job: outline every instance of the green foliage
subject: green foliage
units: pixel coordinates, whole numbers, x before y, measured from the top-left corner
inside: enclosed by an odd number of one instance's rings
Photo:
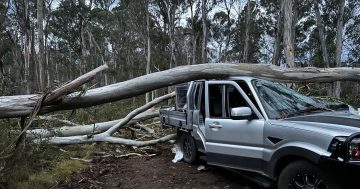
[[[249,42],[249,49],[248,62],[253,62],[255,63],[260,61],[262,56],[261,52],[261,48],[264,44],[262,40],[261,41],[262,36],[266,30],[264,29],[264,25],[262,24],[263,20],[262,18],[257,18],[260,13],[260,8],[254,1],[248,1],[251,3],[247,3],[243,10],[239,16],[239,18],[236,22],[236,27],[237,33],[236,31],[234,39],[232,42],[233,48],[231,53],[236,54],[237,60],[241,60],[243,56],[242,52],[244,51],[245,37],[245,33],[246,27],[250,27],[249,33],[250,37]],[[251,8],[250,22],[248,26],[246,24],[246,12],[247,6],[250,6]]]

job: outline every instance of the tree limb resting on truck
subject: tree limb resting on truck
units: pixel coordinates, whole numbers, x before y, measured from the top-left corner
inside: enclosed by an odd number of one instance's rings
[[[79,96],[79,92],[72,93],[57,99],[57,104],[49,104],[45,103],[40,112],[42,113],[88,107],[115,101],[131,97],[164,87],[199,79],[221,79],[233,76],[250,76],[272,80],[291,82],[320,82],[347,81],[360,81],[360,68],[341,67],[333,68],[284,68],[269,64],[246,64],[215,63],[211,64],[200,64],[196,65],[182,66],[171,69],[142,76],[122,82],[106,86],[89,90],[82,96]],[[0,118],[21,117],[28,116],[35,105],[39,96],[37,95],[20,95],[18,96],[6,96],[0,97]]]

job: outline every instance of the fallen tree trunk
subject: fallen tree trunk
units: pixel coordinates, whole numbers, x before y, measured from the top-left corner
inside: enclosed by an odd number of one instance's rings
[[[40,117],[33,119],[36,120],[40,120],[51,121],[55,121],[59,122],[73,126],[78,126],[79,124],[72,122],[68,120],[59,119],[54,116],[38,116]]]
[[[92,133],[85,135],[75,136],[59,137],[55,137],[57,136],[46,138],[41,138],[34,141],[39,142],[45,140],[51,144],[78,144],[83,143],[104,142],[136,146],[141,146],[152,145],[161,142],[165,142],[175,138],[176,134],[167,135],[161,138],[148,141],[139,141],[122,138],[112,136],[117,130],[126,125],[137,116],[142,113],[154,106],[175,96],[175,92],[159,97],[144,105],[136,109],[131,112],[124,118],[120,120],[120,121],[113,125],[105,131],[100,133],[95,133],[94,128]],[[33,131],[27,131],[31,133]]]
[[[333,68],[282,68],[274,65],[266,64],[234,64],[217,63],[213,64],[202,64],[177,67],[172,69],[141,76],[133,79],[118,83],[94,89],[88,90],[85,95],[80,96],[79,93],[73,93],[68,95],[57,101],[57,104],[49,105],[42,107],[40,113],[50,112],[60,110],[66,110],[78,108],[83,108],[124,99],[148,92],[153,90],[171,85],[177,84],[199,79],[220,79],[232,76],[250,76],[288,82],[318,82],[349,81],[360,81],[360,68],[341,67]],[[6,96],[0,97],[0,118],[21,117],[28,116],[39,98],[37,95],[22,95],[18,96]]]
[[[0,118],[23,117],[30,115],[32,113],[38,114],[40,112],[33,112],[36,105],[43,107],[47,105],[53,104],[57,104],[62,102],[61,98],[68,94],[75,92],[79,87],[85,84],[94,78],[96,74],[109,68],[105,63],[104,65],[100,66],[93,70],[63,85],[58,87],[55,89],[44,94],[23,95],[11,96],[4,96],[0,97]],[[82,93],[78,93],[79,96]]]
[[[125,119],[117,119],[119,120],[115,120],[99,123],[97,123],[86,125],[70,126],[72,125],[57,128],[43,129],[36,129],[28,130],[26,136],[29,138],[45,138],[57,136],[62,137],[72,136],[87,135],[94,133],[104,132],[117,123],[121,122]],[[140,114],[139,114],[129,121],[126,125],[132,125],[137,123],[138,122],[144,121],[158,116],[160,114],[159,113],[158,109],[151,109],[149,110],[144,112]]]
[[[103,133],[95,135],[93,137],[89,138],[86,136],[66,137],[53,137],[48,140],[49,143],[57,145],[72,144],[92,143],[95,142],[106,142],[116,144],[120,144],[134,146],[140,147],[141,146],[145,146],[154,145],[158,143],[162,143],[171,140],[175,139],[177,134],[171,134],[160,138],[147,141],[140,141],[127,139],[123,138],[108,136]]]

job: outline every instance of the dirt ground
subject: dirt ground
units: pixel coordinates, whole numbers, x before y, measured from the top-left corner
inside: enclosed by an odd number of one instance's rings
[[[259,188],[235,173],[221,168],[214,167],[210,167],[205,171],[197,171],[198,165],[202,165],[205,163],[200,161],[199,164],[191,165],[183,162],[171,163],[174,156],[171,152],[171,144],[165,145],[158,145],[156,148],[155,156],[149,157],[130,157],[128,158],[111,156],[107,157],[94,157],[88,168],[82,172],[71,176],[67,181],[61,181],[55,188],[61,189],[78,188],[106,188],[111,189],[115,188],[144,189],[154,188],[155,189],[160,188],[185,189],[189,188],[206,189],[211,188],[215,189],[219,188],[254,189]]]

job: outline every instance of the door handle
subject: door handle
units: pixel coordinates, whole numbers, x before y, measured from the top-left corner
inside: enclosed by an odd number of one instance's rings
[[[218,129],[224,127],[222,125],[216,124],[209,124],[209,128],[214,128]]]

